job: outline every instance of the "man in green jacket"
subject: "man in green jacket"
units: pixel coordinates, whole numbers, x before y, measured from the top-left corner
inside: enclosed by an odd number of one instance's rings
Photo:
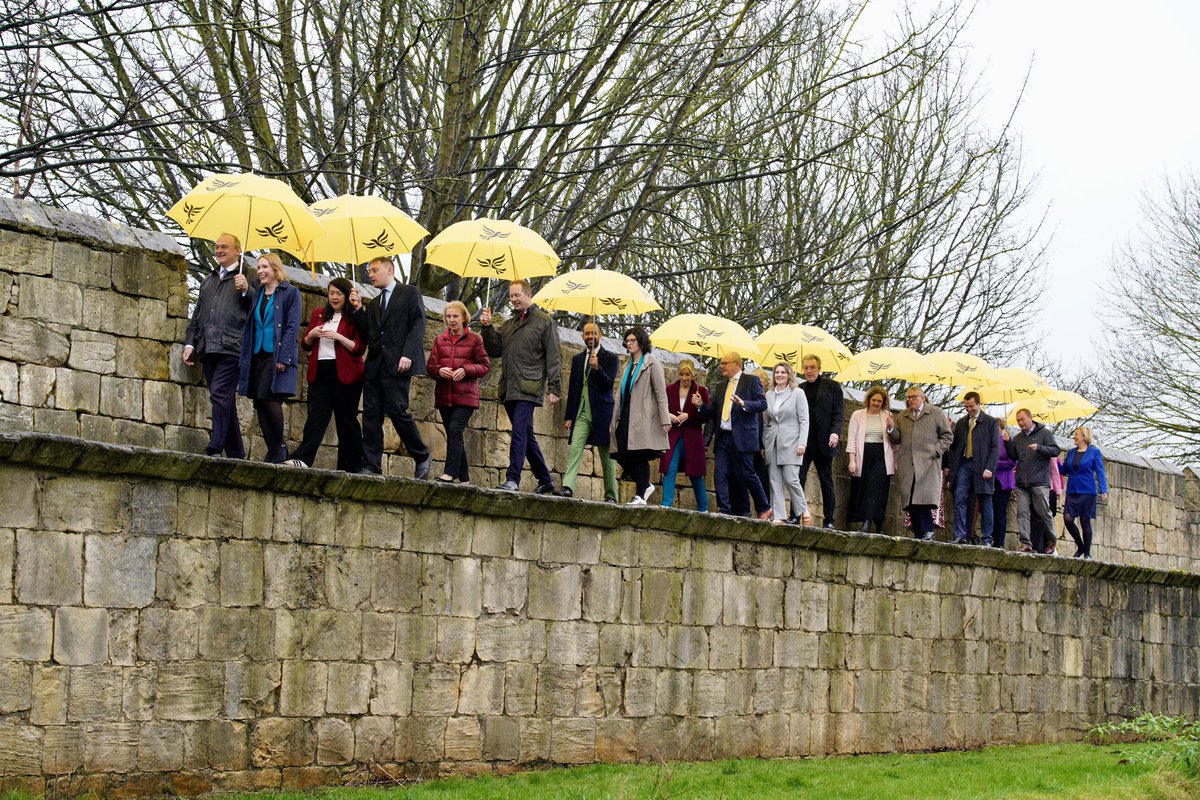
[[[523,464],[528,460],[533,474],[537,480],[536,493],[559,495],[534,434],[533,425],[534,408],[542,405],[544,394],[551,405],[557,402],[561,386],[561,361],[557,328],[548,314],[532,305],[532,291],[529,281],[519,280],[512,283],[508,294],[514,315],[497,329],[493,327],[491,309],[483,308],[480,318],[485,349],[490,357],[502,359],[500,378],[500,396],[511,423],[510,461],[506,474],[506,481],[498,488],[518,491]]]

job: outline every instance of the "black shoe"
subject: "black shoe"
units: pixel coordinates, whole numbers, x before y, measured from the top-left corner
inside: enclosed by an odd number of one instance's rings
[[[567,497],[573,497],[573,489],[567,486],[563,486],[559,492],[560,496]]]
[[[917,535],[916,538],[921,541],[931,541],[934,535],[932,531]]]
[[[786,524],[797,525],[801,522],[801,517],[797,515],[791,515],[785,519]]]
[[[558,489],[552,483],[539,483],[534,491],[534,494],[556,496],[562,496]]]
[[[822,524],[824,529],[835,530],[835,525],[833,521],[826,521]]]
[[[207,456],[218,456],[221,454],[221,450],[214,448],[210,447],[206,447],[203,454]]]
[[[364,467],[355,474],[362,475],[377,476],[382,474],[380,470],[376,470],[369,467]]]
[[[424,480],[428,478],[430,472],[432,461],[431,456],[428,456],[422,461],[415,464],[414,479],[419,480]]]

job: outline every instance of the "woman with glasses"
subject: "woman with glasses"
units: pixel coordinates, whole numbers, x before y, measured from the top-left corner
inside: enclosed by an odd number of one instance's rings
[[[670,447],[668,434],[672,425],[663,368],[659,360],[651,353],[652,347],[648,333],[639,326],[627,330],[623,339],[630,358],[618,377],[616,404],[611,424],[611,445],[613,458],[622,466],[626,477],[635,481],[635,495],[629,503],[644,506],[654,490],[650,482],[650,461],[659,456]]]

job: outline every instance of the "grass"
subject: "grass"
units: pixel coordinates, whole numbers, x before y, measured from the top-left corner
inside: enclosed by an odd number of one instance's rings
[[[889,755],[783,761],[746,760],[650,765],[602,765],[540,771],[509,776],[443,780],[409,786],[331,789],[308,793],[276,793],[247,796],[259,800],[578,800],[656,800],[660,798],[707,800],[716,798],[855,800],[1177,800],[1200,797],[1200,785],[1187,781],[1176,772],[1126,760],[1146,745],[1096,746],[1087,743],[989,748],[981,751],[907,755]]]

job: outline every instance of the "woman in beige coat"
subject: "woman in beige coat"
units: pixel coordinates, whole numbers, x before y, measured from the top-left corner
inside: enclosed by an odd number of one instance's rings
[[[913,534],[917,539],[930,540],[933,534],[933,511],[939,506],[943,490],[942,456],[949,450],[953,440],[953,431],[943,411],[938,407],[927,402],[923,390],[916,386],[910,386],[907,393],[905,409],[886,432],[888,438],[897,448],[895,460],[895,476],[902,507],[909,512]]]
[[[664,373],[661,363],[651,353],[652,348],[648,333],[639,326],[626,331],[624,341],[630,357],[617,382],[616,404],[611,423],[611,451],[614,458],[622,467],[624,474],[635,481],[635,495],[629,504],[644,505],[654,490],[650,482],[650,461],[659,457],[669,446],[668,433],[671,427]]]

